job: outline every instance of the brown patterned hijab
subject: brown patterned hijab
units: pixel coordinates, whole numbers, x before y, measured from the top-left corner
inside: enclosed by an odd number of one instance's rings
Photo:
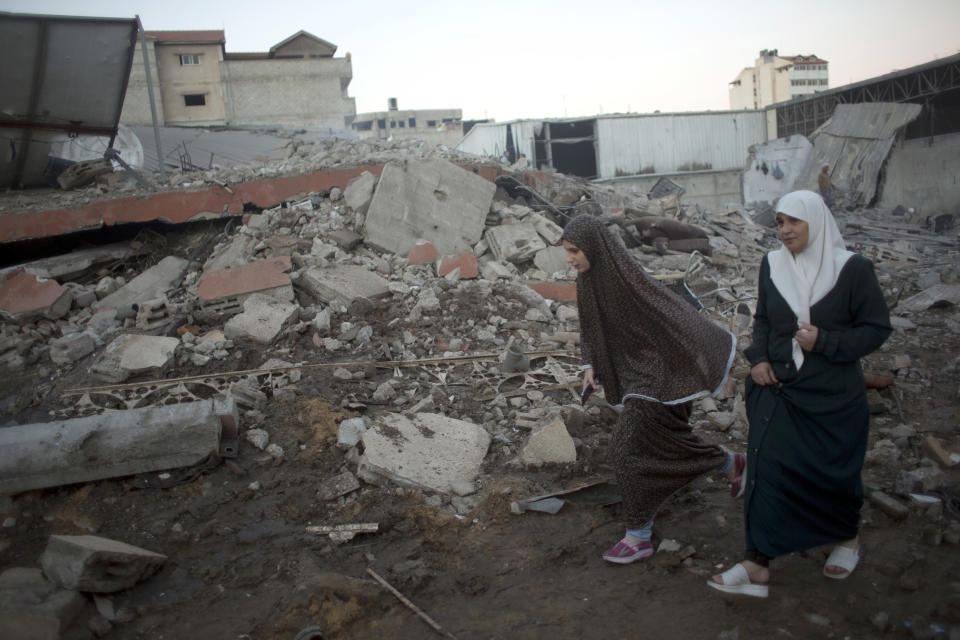
[[[568,223],[561,237],[584,251],[591,268],[577,277],[577,294],[583,362],[592,366],[609,402],[613,404],[635,397],[667,404],[679,404],[720,390],[732,363],[736,344],[734,336],[698,313],[693,307],[646,273],[599,220],[588,214],[582,214]]]

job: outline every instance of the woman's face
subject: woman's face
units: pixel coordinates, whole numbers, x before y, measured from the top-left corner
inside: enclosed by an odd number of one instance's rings
[[[776,221],[779,233],[779,238],[786,248],[795,254],[802,252],[807,246],[809,239],[809,227],[807,222],[787,215],[783,213],[777,213],[776,217]]]
[[[566,251],[566,262],[574,268],[578,273],[586,273],[591,267],[589,260],[580,248],[566,240],[562,240],[561,245]]]

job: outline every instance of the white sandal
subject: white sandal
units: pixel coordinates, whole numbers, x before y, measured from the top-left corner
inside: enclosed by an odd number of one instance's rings
[[[708,585],[713,588],[726,593],[763,598],[768,597],[769,589],[768,584],[752,583],[745,568],[741,563],[738,563],[720,575],[722,583],[714,582],[712,579],[707,581]]]
[[[839,545],[832,550],[826,561],[823,570],[823,575],[832,579],[847,579],[857,566],[860,556],[860,549]],[[828,566],[839,567],[845,571],[842,573],[831,573],[826,570]]]

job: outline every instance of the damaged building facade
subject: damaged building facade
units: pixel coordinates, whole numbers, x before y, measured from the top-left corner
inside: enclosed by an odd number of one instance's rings
[[[397,98],[389,98],[387,111],[362,113],[357,115],[351,127],[360,139],[373,138],[401,140],[402,139],[418,139],[430,143],[454,146],[463,136],[462,109],[399,109]]]
[[[815,55],[780,56],[777,49],[769,50],[761,50],[754,66],[743,69],[734,80],[730,82],[729,93],[730,109],[763,109],[769,105],[826,90],[829,86],[829,63]]]
[[[273,125],[301,126],[342,131],[348,129],[356,114],[355,99],[349,96],[348,88],[353,76],[350,55],[335,57],[337,46],[302,30],[271,47],[268,52],[226,52],[224,30],[200,31],[146,31],[147,52],[158,122],[163,125],[195,126],[224,125],[242,126]],[[120,122],[127,124],[151,124],[152,118],[142,47],[138,41]]]

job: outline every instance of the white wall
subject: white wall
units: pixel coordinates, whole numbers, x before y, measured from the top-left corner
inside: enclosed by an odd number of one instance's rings
[[[960,133],[933,137],[932,141],[928,138],[909,140],[892,150],[886,166],[886,175],[878,208],[886,214],[898,205],[915,208],[922,216],[934,216],[946,213],[960,214],[960,153]]]
[[[753,147],[746,167],[743,173],[743,202],[748,205],[763,203],[771,204],[781,196],[793,190],[797,179],[807,162],[813,147],[812,143],[803,135],[793,135],[788,137],[774,140]],[[784,176],[778,179],[775,175],[775,170],[778,165]]]

